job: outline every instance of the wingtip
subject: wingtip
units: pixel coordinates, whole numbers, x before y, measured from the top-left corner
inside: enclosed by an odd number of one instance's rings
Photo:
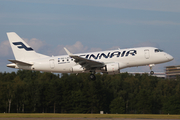
[[[66,52],[69,56],[73,54],[71,53],[64,47],[64,48]]]
[[[6,32],[6,34],[13,34],[11,33],[15,34],[15,32]]]

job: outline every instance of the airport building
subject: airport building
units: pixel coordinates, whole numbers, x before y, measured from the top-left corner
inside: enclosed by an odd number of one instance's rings
[[[166,74],[163,72],[153,72],[155,73],[151,76],[155,76],[161,78],[166,78]],[[129,74],[134,74],[132,75],[139,74],[144,74],[146,72],[129,72]],[[147,73],[145,74],[147,74],[151,75],[150,74],[149,72]]]
[[[177,77],[178,76],[180,76],[180,65],[176,66],[168,66],[165,68],[166,78],[171,79],[173,79]]]
[[[169,66],[165,67],[165,72],[153,72],[155,73],[151,76],[155,76],[160,78],[164,78],[165,80],[165,78],[170,79],[176,79],[178,75],[180,78],[180,65],[176,65],[178,66]],[[129,72],[129,74],[134,74],[132,75],[139,74],[144,74],[144,72]],[[149,74],[150,76],[150,73],[146,73]]]

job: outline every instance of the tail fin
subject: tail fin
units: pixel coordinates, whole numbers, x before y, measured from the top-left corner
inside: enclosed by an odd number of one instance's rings
[[[16,60],[23,60],[25,61],[35,59],[44,57],[48,57],[48,56],[37,53],[24,41],[14,32],[11,32],[7,33],[8,38],[13,52]]]

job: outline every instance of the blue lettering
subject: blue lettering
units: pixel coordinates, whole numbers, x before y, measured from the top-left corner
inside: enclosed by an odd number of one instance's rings
[[[121,57],[124,57],[124,55],[126,51],[123,51],[121,55]]]
[[[136,56],[134,55],[137,54],[137,51],[135,50],[129,50],[126,54],[127,57],[130,53],[132,56]]]
[[[110,58],[111,58],[116,55],[118,58],[120,56],[121,52],[117,51],[116,51],[112,53],[111,52]]]
[[[21,49],[22,48],[23,48],[27,51],[32,51],[33,50],[30,46],[29,48],[26,46],[21,42],[15,42],[12,44],[17,45],[21,45],[17,47]]]
[[[102,57],[107,58],[111,58],[115,56],[118,57],[120,57],[121,54],[121,57],[128,56],[129,56],[130,53],[132,56],[136,56],[134,55],[138,53],[137,52],[136,50],[128,50],[130,51],[125,52],[127,51],[119,52],[121,51],[116,51],[111,53],[111,52],[106,53],[108,54],[102,53],[98,53],[97,55],[91,54],[84,55],[80,55],[80,57],[85,57],[87,59],[91,59],[92,58],[97,59],[101,59]]]
[[[86,55],[86,59],[88,59],[89,55],[90,54]]]
[[[99,57],[100,60],[103,55],[104,58],[108,58],[110,53],[110,51],[106,56],[103,52]]]
[[[90,60],[92,56],[94,59],[97,59],[99,55],[98,53],[97,56],[96,56],[92,54],[91,54],[89,58]]]

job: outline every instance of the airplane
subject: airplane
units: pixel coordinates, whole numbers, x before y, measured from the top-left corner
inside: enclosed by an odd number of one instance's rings
[[[30,70],[47,72],[60,73],[87,73],[91,72],[90,77],[91,81],[96,79],[95,74],[96,72],[100,72],[104,74],[119,74],[121,69],[125,68],[130,67],[142,66],[149,65],[151,71],[150,74],[153,75],[152,67],[156,64],[158,64],[168,62],[174,59],[172,56],[164,52],[160,49],[153,47],[144,47],[132,48],[124,49],[110,50],[104,51],[75,54],[71,53],[68,49],[64,48],[65,52],[66,50],[67,55],[57,56],[49,56],[38,53],[34,51],[32,47],[31,47],[14,32],[8,32],[7,34],[12,50],[14,54],[15,60],[9,60],[12,64],[7,64],[7,67],[19,69]]]

